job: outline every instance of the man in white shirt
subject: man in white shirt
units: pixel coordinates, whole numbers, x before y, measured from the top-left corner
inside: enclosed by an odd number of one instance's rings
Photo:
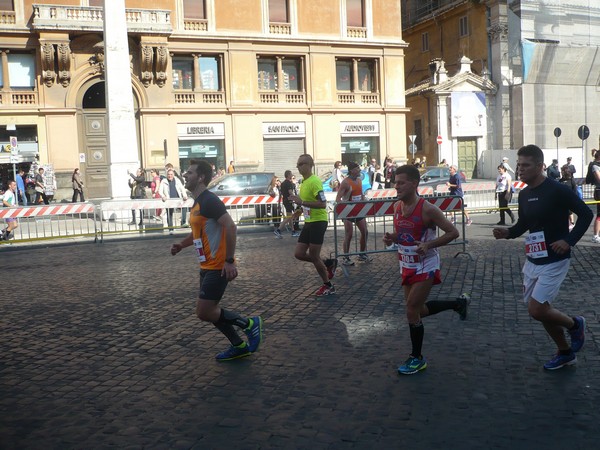
[[[2,206],[5,207],[15,208],[18,207],[16,192],[17,192],[17,186],[16,182],[11,180],[8,184],[8,188],[2,197]],[[9,218],[5,219],[7,226],[5,229],[0,231],[0,240],[8,240],[12,231],[18,227],[18,223],[16,218]]]

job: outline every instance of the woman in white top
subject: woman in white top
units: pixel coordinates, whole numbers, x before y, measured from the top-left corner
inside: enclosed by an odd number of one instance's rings
[[[505,218],[505,211],[509,216],[513,224],[515,220],[512,210],[508,209],[508,204],[512,197],[512,178],[505,168],[502,164],[498,166],[498,175],[496,181],[496,196],[498,200],[500,216],[500,220],[496,225],[506,225]]]

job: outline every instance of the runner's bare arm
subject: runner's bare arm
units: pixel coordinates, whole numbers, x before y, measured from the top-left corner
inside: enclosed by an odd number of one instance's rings
[[[423,215],[425,220],[425,224],[433,224],[443,231],[444,233],[432,241],[420,243],[418,247],[427,246],[423,250],[434,248],[446,245],[459,237],[459,233],[455,226],[447,219],[439,208],[426,201],[423,206]]]
[[[341,183],[338,191],[336,197],[336,202],[344,201],[347,199],[347,195],[351,190],[351,186],[349,185],[348,178],[344,178],[344,179]]]
[[[225,230],[226,252],[226,259],[234,258],[236,246],[236,238],[237,226],[229,214],[225,213],[217,221]],[[238,273],[235,263],[226,263],[221,273],[226,276],[227,280],[231,281],[237,277]]]
[[[191,246],[193,243],[193,235],[191,232],[189,235],[184,238],[181,242],[173,244],[170,251],[173,256],[180,252],[182,249]]]

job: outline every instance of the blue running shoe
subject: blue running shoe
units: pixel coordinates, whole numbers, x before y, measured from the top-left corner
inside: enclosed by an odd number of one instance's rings
[[[427,366],[427,362],[423,357],[422,359],[410,356],[398,369],[399,374],[406,375],[411,375],[416,373],[419,371],[424,370]]]
[[[574,352],[569,353],[571,354],[566,355],[556,354],[551,360],[544,364],[544,369],[549,370],[554,370],[562,368],[563,366],[576,364],[577,358]]]
[[[260,316],[256,316],[251,318],[252,323],[244,331],[248,339],[248,347],[250,352],[253,353],[257,351],[263,339],[263,321]]]
[[[584,343],[585,339],[585,318],[581,316],[577,316],[572,319],[577,322],[578,328],[569,332],[571,339],[571,350],[574,352],[578,352],[582,347]]]
[[[248,345],[244,342],[240,347],[231,346],[226,350],[216,355],[216,361],[227,361],[242,358],[251,355]]]

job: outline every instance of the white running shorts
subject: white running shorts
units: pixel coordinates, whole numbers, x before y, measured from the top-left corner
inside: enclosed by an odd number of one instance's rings
[[[567,274],[570,266],[570,257],[569,258],[545,265],[536,265],[527,260],[522,269],[523,277],[523,301],[528,304],[530,297],[540,303],[548,302],[551,303],[557,296],[561,285]]]

